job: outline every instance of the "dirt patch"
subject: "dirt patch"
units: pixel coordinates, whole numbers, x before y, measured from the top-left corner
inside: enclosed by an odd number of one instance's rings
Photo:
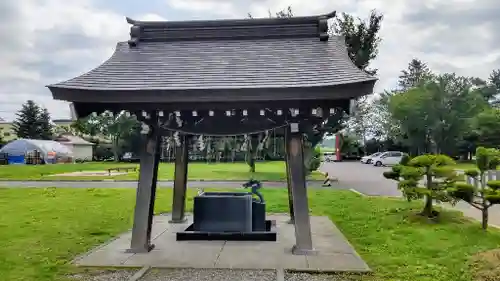
[[[496,281],[500,280],[500,248],[476,254],[472,259],[471,267],[473,272],[474,278],[473,280],[480,281]]]

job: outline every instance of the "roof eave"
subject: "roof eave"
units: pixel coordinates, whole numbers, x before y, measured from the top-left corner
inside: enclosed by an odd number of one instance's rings
[[[374,86],[377,80],[374,76],[373,78],[351,83],[302,87],[271,87],[249,88],[225,89],[108,89],[72,88],[63,86],[53,85],[47,86],[50,90],[54,99],[72,102],[101,103],[111,103],[166,102],[170,103],[185,102],[228,102],[229,99],[232,102],[285,100],[338,99],[355,98],[373,93]]]

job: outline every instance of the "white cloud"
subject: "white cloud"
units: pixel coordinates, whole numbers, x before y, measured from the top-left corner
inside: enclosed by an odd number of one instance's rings
[[[54,118],[62,118],[69,117],[69,107],[65,102],[53,100],[49,91],[45,85],[68,79],[81,74],[97,66],[110,56],[117,42],[128,39],[129,27],[125,20],[125,16],[109,10],[96,9],[92,0],[25,0],[21,1],[3,0],[0,4],[0,15],[6,14],[0,28],[0,34],[2,38],[8,38],[9,43],[0,45],[0,60],[2,64],[0,71],[0,99],[7,102],[0,103],[0,116],[12,120],[16,112],[27,99],[31,99],[48,108]],[[165,20],[161,16],[154,13],[135,15],[138,20]]]
[[[454,71],[461,75],[486,77],[492,69],[500,68],[500,33],[495,30],[500,24],[500,7],[497,0],[452,0],[448,1],[432,0],[356,0],[307,0],[163,0],[165,14],[159,14],[157,10],[144,10],[137,14],[128,14],[134,19],[152,21],[165,20],[165,15],[177,14],[177,17],[188,19],[229,18],[245,18],[249,12],[255,17],[267,17],[269,10],[274,13],[291,5],[296,15],[310,15],[327,13],[332,11],[345,12],[365,19],[373,8],[385,14],[381,34],[383,40],[380,46],[379,54],[372,67],[380,69],[377,91],[394,86],[400,72],[413,57],[426,61],[432,69],[437,72]],[[0,5],[0,35],[3,40],[0,46],[0,86],[0,116],[11,119],[26,99],[33,99],[47,107],[56,118],[69,117],[69,109],[65,103],[54,101],[45,85],[74,77],[95,67],[108,58],[118,41],[125,40],[129,37],[129,27],[125,21],[125,16],[118,9],[132,5],[131,0],[124,0],[117,9],[97,7],[97,0],[1,0]]]
[[[245,17],[249,11],[254,17],[267,17],[270,10],[272,14],[286,8],[290,5],[297,16],[306,15],[323,14],[334,10],[348,13],[356,17],[365,18],[369,15],[370,11],[374,9],[384,14],[382,29],[379,33],[383,40],[379,49],[379,54],[372,66],[379,69],[378,75],[380,79],[375,90],[380,91],[384,89],[394,87],[401,70],[405,68],[410,60],[416,57],[426,62],[436,72],[454,71],[462,75],[485,77],[495,68],[500,68],[500,35],[495,28],[500,24],[494,24],[494,20],[500,21],[500,6],[496,0],[453,0],[449,1],[431,0],[416,1],[412,0],[359,0],[355,1],[349,0],[332,1],[328,0],[256,0],[252,1],[236,0],[232,1],[218,0],[209,1],[191,0],[166,0],[172,7],[186,11],[203,11],[208,13],[221,7],[226,11],[234,11],[229,17]],[[444,14],[449,21],[442,21]],[[456,23],[464,23],[458,29]],[[494,45],[494,36],[499,37]],[[182,5],[177,4],[182,1]]]
[[[147,13],[148,14],[141,15],[137,18],[133,18],[136,20],[147,21],[166,21],[167,19],[157,14]]]
[[[171,7],[175,9],[182,10],[188,10],[192,12],[196,12],[211,13],[219,16],[234,17],[238,12],[234,9],[234,5],[228,0],[218,0],[220,1],[212,0],[192,0],[188,1],[180,0],[170,0],[168,2]]]

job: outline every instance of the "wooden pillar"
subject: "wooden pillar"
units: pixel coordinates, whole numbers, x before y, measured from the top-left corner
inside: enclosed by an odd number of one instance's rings
[[[173,194],[172,211],[172,217],[169,223],[182,223],[186,221],[185,214],[185,207],[187,187],[188,162],[189,158],[189,153],[188,137],[185,133],[180,136],[180,146],[175,146],[175,161],[174,184]]]
[[[154,211],[155,196],[157,185],[158,168],[160,157],[160,139],[157,128],[153,128],[143,138],[144,147],[140,159],[140,166],[139,179],[137,191],[131,242],[131,246],[128,252],[137,253],[143,253],[151,251],[155,246],[151,243],[151,233]]]
[[[289,162],[290,162],[287,144],[289,142],[290,132],[289,128],[285,128],[285,133],[284,137],[285,141],[284,146],[285,144],[285,156],[286,172],[287,186],[288,196],[289,212],[290,220],[287,222],[293,225],[294,221],[294,213],[293,198],[291,185],[290,168]]]
[[[292,123],[290,126],[290,135],[287,139],[287,151],[289,162],[289,166],[291,186],[291,192],[293,200],[293,207],[295,227],[295,231],[296,243],[293,247],[292,252],[297,255],[311,255],[316,253],[313,247],[309,213],[308,199],[306,185],[306,176],[304,163],[303,146],[303,136],[297,123]]]

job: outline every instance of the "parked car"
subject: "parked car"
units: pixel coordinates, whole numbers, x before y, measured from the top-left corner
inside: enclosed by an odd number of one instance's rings
[[[404,154],[403,152],[397,151],[388,151],[383,153],[382,153],[378,156],[372,159],[372,163],[376,166],[389,166],[399,164]]]
[[[140,160],[138,156],[133,154],[132,152],[128,152],[124,153],[121,160],[124,162],[129,162],[131,163],[135,162],[139,162]]]
[[[362,157],[360,161],[361,161],[361,163],[367,164],[371,164],[373,159],[377,157],[383,153],[384,152],[377,152],[375,153],[374,153],[370,155]]]

